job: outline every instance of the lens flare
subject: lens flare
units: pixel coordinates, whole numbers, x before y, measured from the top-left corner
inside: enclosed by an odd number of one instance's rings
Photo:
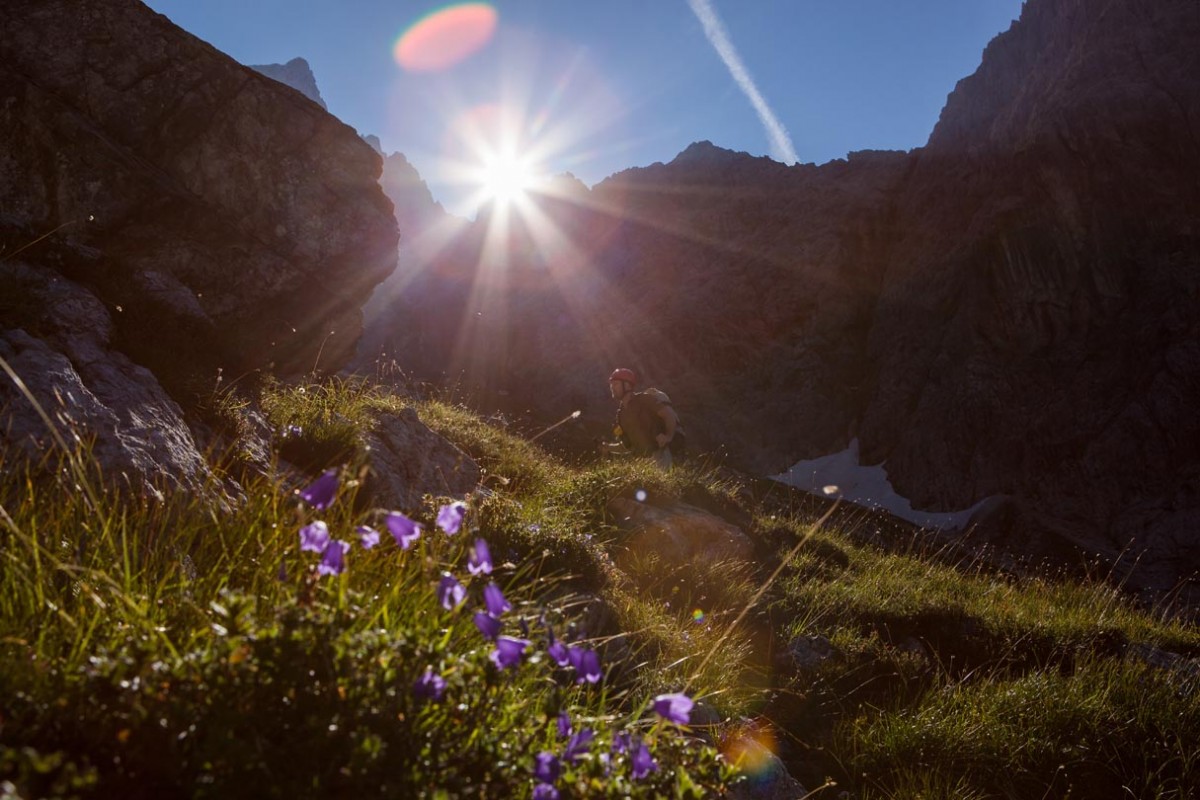
[[[702,609],[698,608],[693,610],[692,615],[693,621],[698,624],[702,624],[705,620],[705,615]]]
[[[734,730],[723,742],[721,747],[722,753],[727,760],[736,767],[753,778],[766,772],[769,768],[776,750],[775,738],[767,724],[750,724]]]
[[[393,58],[403,69],[413,72],[434,72],[444,70],[457,64],[484,47],[494,35],[498,19],[497,11],[488,3],[477,2],[453,5],[430,13],[413,24],[402,34],[393,47]]]

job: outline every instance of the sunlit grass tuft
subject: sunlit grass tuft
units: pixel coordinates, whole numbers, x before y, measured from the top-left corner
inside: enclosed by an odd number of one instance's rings
[[[311,472],[316,472],[335,465],[357,460],[362,450],[364,436],[374,427],[376,414],[397,412],[407,404],[403,399],[359,379],[332,379],[322,383],[287,385],[268,380],[259,391],[261,406],[279,436],[279,453],[281,457]]]

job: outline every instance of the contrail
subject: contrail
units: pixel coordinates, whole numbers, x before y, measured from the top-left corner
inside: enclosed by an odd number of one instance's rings
[[[729,70],[732,77],[752,104],[766,130],[771,143],[773,156],[788,164],[796,163],[798,158],[787,131],[776,117],[759,91],[729,38],[726,29],[709,0],[688,0],[689,6],[702,25],[708,39]]]

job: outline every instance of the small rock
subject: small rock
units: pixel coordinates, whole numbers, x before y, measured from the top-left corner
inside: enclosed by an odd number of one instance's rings
[[[801,636],[788,644],[788,652],[797,671],[804,672],[814,671],[837,655],[837,651],[828,638],[822,635]]]

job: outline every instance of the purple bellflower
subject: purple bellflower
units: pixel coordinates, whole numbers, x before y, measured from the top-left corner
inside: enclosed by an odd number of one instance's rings
[[[585,682],[596,683],[601,679],[602,673],[598,655],[595,650],[579,646],[567,647],[568,659],[577,672],[576,682],[581,684]]]
[[[371,549],[379,544],[380,540],[380,533],[376,530],[368,526],[358,526],[355,532],[359,534],[361,546],[365,549]]]
[[[558,757],[549,751],[541,751],[535,758],[535,764],[533,772],[534,776],[537,780],[547,784],[554,784],[558,779],[561,772],[561,765]]]
[[[456,501],[440,507],[436,520],[436,524],[448,535],[453,535],[458,533],[461,527],[466,510],[466,504],[460,501]]]
[[[493,582],[487,585],[484,590],[484,600],[488,613],[494,617],[498,618],[507,611],[511,610],[512,606],[505,598],[500,588]]]
[[[573,764],[577,763],[582,756],[590,750],[590,746],[595,737],[594,731],[589,728],[583,728],[569,739],[569,741],[563,755],[563,760]]]
[[[437,593],[439,603],[445,610],[451,610],[463,602],[466,597],[466,588],[450,574],[444,574],[439,583]]]
[[[468,561],[468,571],[473,575],[490,574],[493,569],[493,564],[489,549],[485,540],[481,538],[477,538],[471,555]]]
[[[562,667],[566,667],[570,663],[568,647],[563,643],[555,638],[553,630],[548,627],[548,634],[549,642],[547,648],[547,652],[556,663]]]
[[[350,548],[350,543],[340,540],[331,540],[325,550],[322,559],[318,566],[318,575],[340,575],[345,568],[344,555]]]
[[[570,717],[566,711],[561,711],[556,718],[557,733],[560,738],[567,738],[572,732],[572,726]]]
[[[632,748],[632,753],[630,757],[631,773],[634,780],[640,780],[648,776],[650,773],[658,770],[658,764],[652,756],[647,746],[643,742],[638,742],[636,746]]]
[[[481,612],[477,612],[474,616],[474,623],[484,637],[490,641],[495,642],[502,628],[502,622],[488,614]]]
[[[665,719],[679,725],[687,725],[690,719],[690,713],[694,705],[694,701],[681,692],[671,694],[663,694],[655,697],[653,707],[655,712]]]
[[[322,554],[326,549],[330,540],[330,534],[326,522],[317,520],[301,528],[299,532],[301,542],[300,547],[301,551],[309,551]]]
[[[329,470],[306,488],[297,492],[301,498],[318,510],[324,510],[331,505],[335,497],[338,486],[337,470]]]
[[[633,745],[633,738],[631,734],[627,732],[622,732],[614,735],[611,750],[616,753],[623,754],[632,749]]]
[[[552,641],[548,647],[547,651],[551,657],[559,666],[566,667],[570,663],[568,647],[559,641]]]
[[[416,697],[437,701],[442,699],[447,683],[445,679],[427,667],[422,676],[414,683],[413,692]]]
[[[559,800],[560,794],[558,790],[552,784],[539,782],[535,786],[532,793],[532,800]]]
[[[527,640],[504,636],[499,636],[496,641],[496,649],[488,656],[499,669],[506,669],[521,663],[525,649],[531,643]]]
[[[421,535],[421,526],[406,516],[398,512],[389,512],[385,519],[387,527],[402,550],[408,550]]]

